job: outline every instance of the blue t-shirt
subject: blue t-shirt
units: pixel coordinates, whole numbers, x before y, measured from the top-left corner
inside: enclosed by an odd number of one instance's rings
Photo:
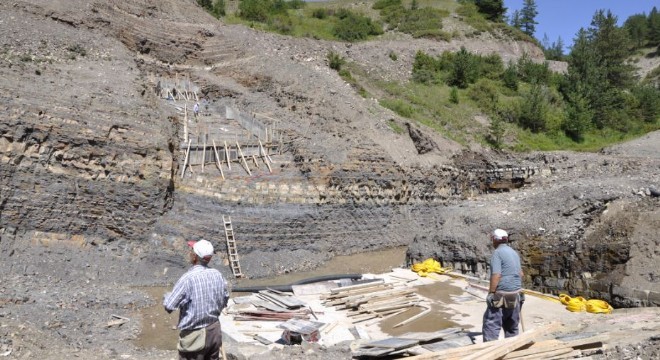
[[[506,244],[500,244],[495,250],[492,255],[490,268],[491,276],[494,274],[501,274],[501,278],[497,286],[497,291],[516,291],[522,289],[522,280],[520,275],[521,269],[520,258],[516,251],[514,250]]]

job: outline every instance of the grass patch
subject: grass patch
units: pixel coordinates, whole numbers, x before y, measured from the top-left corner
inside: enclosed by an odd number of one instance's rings
[[[406,129],[403,127],[393,119],[389,119],[387,122],[387,124],[395,133],[400,135],[405,133]]]

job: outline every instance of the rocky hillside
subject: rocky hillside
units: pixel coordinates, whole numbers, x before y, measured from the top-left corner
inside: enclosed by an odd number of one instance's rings
[[[139,255],[156,245],[166,258],[190,238],[209,238],[224,246],[223,215],[231,215],[245,274],[254,277],[309,268],[335,255],[410,244],[410,261],[433,255],[467,272],[483,275],[489,252],[484,234],[496,225],[513,231],[526,258],[528,286],[555,291],[573,291],[604,298],[620,306],[658,304],[658,269],[653,260],[659,245],[647,236],[658,220],[658,199],[645,194],[658,178],[657,148],[640,157],[643,146],[597,154],[501,154],[482,149],[479,145],[461,146],[424,127],[411,124],[403,134],[397,134],[386,123],[406,122],[373,101],[361,97],[325,64],[327,51],[334,51],[384,79],[406,81],[417,49],[431,54],[464,46],[473,53],[499,53],[506,61],[526,53],[541,62],[543,53],[531,44],[506,41],[484,34],[476,38],[458,38],[448,43],[391,36],[387,40],[350,44],[291,38],[222,24],[197,7],[193,1],[53,1],[27,0],[1,3],[0,106],[4,120],[0,123],[1,242],[3,257],[33,246],[78,246],[86,249]],[[271,155],[272,167],[234,164],[222,174],[211,164],[184,169],[187,154],[184,131],[200,140],[209,130],[221,132],[227,125],[226,105],[252,117],[278,134],[278,152]],[[183,81],[208,103],[201,121],[185,123],[193,101],[176,97],[169,101],[155,90],[168,81],[179,84]],[[465,27],[458,18],[450,18],[448,26]],[[395,65],[388,57],[390,49],[400,55]]]

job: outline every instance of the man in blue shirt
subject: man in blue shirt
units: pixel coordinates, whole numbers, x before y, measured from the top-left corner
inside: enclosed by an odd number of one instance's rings
[[[523,274],[519,254],[508,245],[508,233],[501,229],[496,229],[491,233],[490,238],[495,249],[491,258],[489,292],[487,298],[487,308],[484,314],[483,323],[483,342],[499,339],[500,330],[503,329],[506,338],[518,335],[518,327],[520,320],[520,312],[524,296],[521,291]]]
[[[178,347],[180,360],[199,360],[218,359],[222,342],[222,335],[219,320],[220,313],[227,303],[229,296],[226,282],[219,271],[208,266],[214,252],[212,244],[206,240],[200,240],[196,242],[187,242],[191,248],[190,259],[192,266],[176,283],[171,293],[165,294],[163,305],[168,314],[179,308],[179,321],[177,326],[180,331]]]

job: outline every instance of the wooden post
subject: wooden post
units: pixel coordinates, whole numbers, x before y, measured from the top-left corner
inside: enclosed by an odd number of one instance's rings
[[[215,155],[216,161],[217,166],[221,173],[221,175],[224,181],[225,178],[221,165],[218,152],[216,146],[215,142],[216,141],[212,140],[213,147]]]
[[[225,155],[227,162],[229,171],[230,169],[231,171],[231,164],[230,166],[231,161],[230,158],[229,149],[226,141],[224,141],[225,149]]]
[[[184,141],[188,142],[188,126],[187,109],[187,104],[184,104]]]
[[[259,168],[260,167],[257,161],[256,157],[257,156],[253,154],[252,157],[252,159],[256,168]]]
[[[184,176],[188,160],[190,152],[191,140],[189,140],[185,157],[182,171],[181,176],[183,180]]]
[[[259,150],[264,161],[268,168],[270,173],[272,173],[272,171],[271,167],[269,163],[269,158],[266,153],[264,149],[261,141],[259,139]]]
[[[206,138],[204,138],[203,147],[202,160],[201,167],[201,171],[203,174],[204,170],[205,160],[206,145]]]
[[[239,144],[240,143],[236,142],[237,148],[238,151],[240,155],[247,172],[248,172],[249,175],[251,175],[251,172],[249,168],[246,160],[243,154]]]

